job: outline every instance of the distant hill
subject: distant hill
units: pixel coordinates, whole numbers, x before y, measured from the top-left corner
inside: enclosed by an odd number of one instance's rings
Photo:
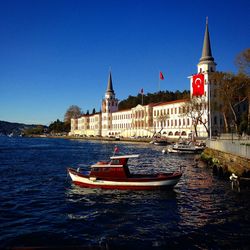
[[[31,128],[34,128],[38,125],[30,125],[19,123],[15,123],[3,121],[0,121],[0,135],[12,135],[17,136],[22,134],[23,130]]]

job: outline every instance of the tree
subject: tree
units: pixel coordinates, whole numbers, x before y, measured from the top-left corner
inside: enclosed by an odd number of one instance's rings
[[[162,114],[157,117],[157,121],[160,125],[161,128],[160,129],[157,133],[156,130],[153,135],[154,138],[155,134],[157,138],[158,136],[161,137],[161,131],[163,130],[167,120],[169,118],[169,114]]]
[[[186,102],[182,105],[182,115],[180,116],[186,117],[190,117],[192,121],[192,125],[193,124],[196,136],[197,138],[198,134],[197,131],[197,127],[199,123],[203,125],[208,133],[209,133],[208,129],[208,125],[206,120],[202,119],[206,110],[207,104],[206,100],[202,97],[193,97],[193,98]]]
[[[42,125],[37,125],[34,127],[28,128],[23,130],[24,135],[40,135],[45,133],[46,129],[46,127]]]
[[[76,105],[71,105],[67,110],[64,116],[64,122],[69,123],[71,122],[71,118],[79,118],[82,114],[81,109]]]
[[[241,52],[236,56],[235,63],[239,70],[239,72],[244,74],[250,76],[250,48],[249,48],[245,49],[245,50]]]
[[[241,114],[238,107],[247,100],[247,89],[249,89],[249,78],[242,74],[234,75],[233,73],[223,72],[214,72],[211,76],[211,82],[219,86],[218,88],[218,98],[222,105],[219,105],[219,111],[223,113],[225,127],[227,133],[229,130],[229,123],[235,126],[237,132],[239,132],[239,125],[241,121]],[[210,103],[214,109],[218,108],[217,102]]]
[[[250,133],[250,79],[250,48],[248,48],[238,54],[235,61],[236,65],[237,66],[239,71],[239,75],[245,79],[246,84],[245,88],[246,96],[248,100],[248,107],[247,122],[246,120],[247,125],[243,127],[247,127],[246,130],[248,133],[249,135]]]
[[[185,90],[182,92],[181,92],[177,90],[176,92],[168,91],[160,91],[156,93],[147,93],[147,94],[143,96],[143,101],[144,105],[146,105],[150,103],[155,103],[171,101],[180,99],[184,99],[189,98],[190,94],[190,92],[186,90]],[[119,102],[119,111],[127,109],[130,109],[136,106],[142,102],[142,97],[141,93],[136,96],[128,96],[128,98]]]
[[[96,112],[95,107],[94,109],[93,107],[92,114],[95,114]]]
[[[52,133],[60,133],[69,132],[70,128],[70,123],[63,122],[58,119],[56,121],[52,122],[49,126],[49,132]]]

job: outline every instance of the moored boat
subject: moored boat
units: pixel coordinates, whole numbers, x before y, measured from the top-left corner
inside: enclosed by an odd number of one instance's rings
[[[155,140],[153,143],[154,145],[165,146],[169,144],[169,141],[165,139],[161,139],[159,140]]]
[[[74,184],[78,185],[82,187],[91,188],[115,189],[136,190],[149,190],[165,188],[173,188],[178,182],[182,175],[181,171],[161,173],[151,174],[134,174],[130,172],[128,165],[128,160],[131,158],[138,158],[140,155],[123,155],[121,156],[114,156],[110,157],[110,161],[106,162],[98,162],[90,167],[90,171],[81,172],[72,168],[68,168],[68,172]]]
[[[190,141],[185,141],[183,142],[176,143],[173,145],[169,146],[165,149],[162,150],[162,153],[172,153],[189,154],[197,154],[202,152],[205,148],[205,146],[203,145],[196,145],[194,142]]]

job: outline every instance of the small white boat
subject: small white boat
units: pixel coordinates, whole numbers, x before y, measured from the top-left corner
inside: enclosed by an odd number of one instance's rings
[[[202,152],[205,148],[205,146],[203,145],[197,145],[192,141],[184,141],[182,142],[176,143],[173,145],[169,146],[165,149],[162,150],[162,153],[172,153],[189,154],[197,154]]]

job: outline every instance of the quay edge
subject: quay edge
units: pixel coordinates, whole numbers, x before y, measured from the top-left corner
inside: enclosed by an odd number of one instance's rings
[[[240,177],[250,177],[250,159],[248,158],[236,155],[226,152],[211,148],[206,148],[202,154],[201,155],[201,160],[205,161],[208,165],[210,167],[211,167],[214,173],[217,174],[222,177],[224,176],[227,177],[231,175],[233,173]]]

